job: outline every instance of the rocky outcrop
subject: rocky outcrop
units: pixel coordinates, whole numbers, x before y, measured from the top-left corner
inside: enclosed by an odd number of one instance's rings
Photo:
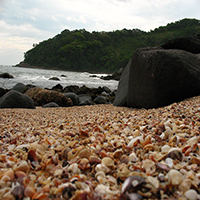
[[[54,102],[50,102],[42,106],[44,108],[51,108],[58,107],[60,106],[56,103]]]
[[[53,77],[49,78],[49,80],[59,81],[61,80],[57,77]]]
[[[155,108],[165,106],[171,104],[171,103],[180,101],[190,97],[195,96],[200,94],[200,55],[199,40],[197,36],[189,39],[178,39],[165,44],[160,47],[148,48],[142,48],[135,51],[130,62],[126,67],[120,79],[116,96],[114,101],[114,105],[119,106],[125,106],[139,108]],[[187,45],[181,43],[187,40]]]
[[[2,73],[1,75],[0,73],[0,78],[14,78],[13,75],[8,74],[10,73]]]
[[[27,90],[25,94],[32,98],[36,106],[42,106],[48,103],[53,102],[57,103],[59,106],[64,107],[71,106],[73,105],[71,99],[64,96],[63,94],[56,91],[43,89],[42,88],[34,87],[36,88],[31,88],[28,90]]]
[[[0,108],[25,108],[34,109],[35,107],[33,100],[28,96],[21,93],[15,90],[11,90],[8,92],[0,98]]]

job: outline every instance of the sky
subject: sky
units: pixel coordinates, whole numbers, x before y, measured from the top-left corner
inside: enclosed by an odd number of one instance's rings
[[[80,29],[84,29],[90,32],[95,31],[112,31],[125,29],[132,29],[137,28],[143,31],[149,31],[154,29],[185,18],[193,18],[200,19],[200,0],[0,0],[0,65],[15,65],[24,60],[24,53],[32,48],[34,43],[38,43],[53,37],[61,32],[65,29],[73,30]]]

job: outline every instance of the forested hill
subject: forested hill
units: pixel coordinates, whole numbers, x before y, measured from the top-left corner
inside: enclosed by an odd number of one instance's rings
[[[71,31],[67,30],[62,31],[61,33],[52,38],[34,45],[32,49],[26,52],[24,56],[24,63],[43,68],[52,69],[56,69],[74,71],[80,71],[112,73],[118,71],[119,68],[125,67],[135,50],[140,47],[155,46],[160,45],[172,38],[192,36],[200,34],[200,20],[194,19],[185,19],[157,28],[149,32],[145,32],[138,29],[127,30],[127,29],[112,31],[114,32],[89,32],[84,29]]]

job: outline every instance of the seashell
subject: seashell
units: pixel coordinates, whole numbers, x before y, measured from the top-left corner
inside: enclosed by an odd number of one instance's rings
[[[62,194],[64,198],[65,199],[70,199],[72,197],[72,193],[76,190],[75,187],[74,187],[70,185],[66,187],[64,187],[63,191],[62,189]]]
[[[183,157],[181,149],[175,148],[172,149],[168,152],[167,157],[172,158],[170,159],[182,161]]]
[[[164,153],[168,153],[170,150],[170,146],[168,145],[164,145],[163,147],[162,145],[161,152]]]
[[[130,200],[143,200],[143,196],[141,194],[135,193],[126,193],[125,196]]]
[[[98,157],[92,156],[89,157],[89,162],[90,164],[94,164],[101,163],[101,161]]]
[[[134,152],[130,154],[129,157],[129,162],[136,162],[140,159],[136,156],[135,152]]]
[[[186,192],[186,191],[190,190],[190,189],[192,185],[192,180],[187,178],[183,180],[179,187],[182,192]]]
[[[187,143],[190,147],[191,146],[197,143],[198,143],[198,138],[199,137],[195,136],[191,138],[187,141]]]
[[[171,168],[172,168],[174,164],[172,159],[170,158],[166,158],[165,163]]]
[[[117,185],[117,181],[116,178],[112,177],[114,176],[108,175],[106,177],[109,183],[112,184]]]
[[[27,186],[24,191],[24,195],[27,197],[28,197],[32,198],[35,193],[36,193],[36,189],[34,187],[28,186]]]
[[[154,187],[158,189],[159,187],[159,182],[157,178],[156,177],[148,176],[147,181],[148,179],[148,182],[152,184]]]
[[[95,168],[96,173],[97,172],[102,171],[106,174],[110,172],[111,171],[110,168],[109,169],[106,165],[102,164],[97,164]]]
[[[32,162],[38,162],[38,159],[35,151],[34,150],[30,150],[28,153],[28,160],[30,160]]]
[[[194,164],[200,165],[200,157],[198,157],[192,156],[191,160],[189,161]]]
[[[143,141],[143,137],[141,136],[139,136],[134,138],[128,143],[127,147],[128,146],[129,147],[133,147],[137,145],[140,141]]]
[[[16,171],[15,174],[16,177],[19,178],[23,178],[28,176],[24,173],[25,172],[20,171]]]
[[[100,183],[105,184],[106,180],[106,176],[104,172],[102,171],[100,171],[96,173],[95,176],[95,177]]]
[[[27,162],[28,161],[24,161],[24,160],[16,167],[15,171],[22,171],[26,173],[30,168]]]
[[[90,164],[88,159],[86,158],[82,158],[84,159],[81,159],[79,163],[79,167],[81,170],[85,170],[89,168],[90,168]]]
[[[156,170],[156,166],[154,162],[151,160],[147,159],[143,161],[142,164],[143,167],[147,175],[153,174]]]
[[[86,149],[81,150],[78,155],[79,155],[80,158],[89,158],[91,154],[90,150],[88,148],[84,148]]]
[[[39,192],[35,193],[32,197],[32,199],[43,200],[48,200],[49,198],[49,194],[41,192]]]
[[[168,172],[167,177],[168,179],[172,185],[173,186],[179,186],[182,182],[184,178],[182,174],[178,171],[174,169],[172,169]]]
[[[15,172],[11,169],[10,169],[4,173],[1,179],[1,180],[5,182],[13,180],[15,178],[14,173]]]
[[[17,184],[19,185],[14,186],[14,188],[12,188],[11,193],[12,194],[17,198],[21,199],[22,197],[23,199],[25,187],[23,185]]]
[[[106,166],[110,168],[113,168],[114,166],[114,161],[109,157],[105,157],[103,158],[101,163]]]
[[[140,176],[129,176],[124,182],[121,190],[122,194],[126,193],[127,192],[134,192],[136,189],[136,187],[141,186],[144,182],[145,184],[145,178]]]
[[[160,173],[157,177],[160,182],[164,182],[165,181],[165,177],[164,174]]]
[[[127,165],[123,163],[119,166],[117,173],[117,176],[121,178],[127,178],[131,172],[127,167]]]
[[[163,170],[167,172],[169,172],[171,169],[168,165],[160,163],[156,163],[156,167],[159,169]]]
[[[15,196],[9,192],[8,192],[4,194],[2,199],[5,200],[16,200]]]
[[[199,198],[198,199],[198,194],[195,190],[191,189],[187,191],[186,191],[184,195],[185,195],[185,197],[189,200],[198,200]]]
[[[75,185],[78,190],[83,190],[89,192],[90,192],[90,189],[89,185],[88,185],[84,182],[77,181],[76,180]]]
[[[78,168],[78,164],[76,163],[72,164],[67,168],[68,171],[73,173],[76,174],[81,174],[81,170]]]
[[[114,191],[110,190],[109,186],[103,185],[104,184],[100,184],[96,186],[98,187],[95,188],[95,193],[96,191],[97,195],[101,196],[110,195],[115,195],[119,192],[118,191]]]
[[[113,157],[120,160],[123,154],[123,151],[121,150],[116,150],[113,155]]]

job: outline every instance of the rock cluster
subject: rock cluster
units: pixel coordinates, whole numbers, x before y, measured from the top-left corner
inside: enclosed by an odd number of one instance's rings
[[[139,108],[155,108],[165,106],[175,102],[177,102],[190,97],[199,95],[200,93],[200,35],[192,38],[177,38],[166,43],[160,47],[142,48],[139,49],[134,52],[131,60],[126,67],[120,79],[114,105],[119,106],[125,106]]]
[[[105,104],[113,102],[114,96],[115,98],[115,93],[108,88],[107,87],[89,88],[85,86],[80,87],[74,85],[68,86],[64,88],[59,84],[58,84],[50,89],[44,89],[36,87],[32,85],[25,85],[22,83],[17,83],[10,91],[10,93],[7,92],[10,90],[6,90],[0,87],[0,108],[21,108],[28,108],[27,105],[29,105],[29,100],[26,98],[29,97],[33,101],[35,106],[52,107],[62,106],[61,107],[88,105],[101,104]],[[28,100],[27,104],[19,99]],[[29,108],[33,108],[32,104]],[[18,98],[20,94],[20,99]]]

